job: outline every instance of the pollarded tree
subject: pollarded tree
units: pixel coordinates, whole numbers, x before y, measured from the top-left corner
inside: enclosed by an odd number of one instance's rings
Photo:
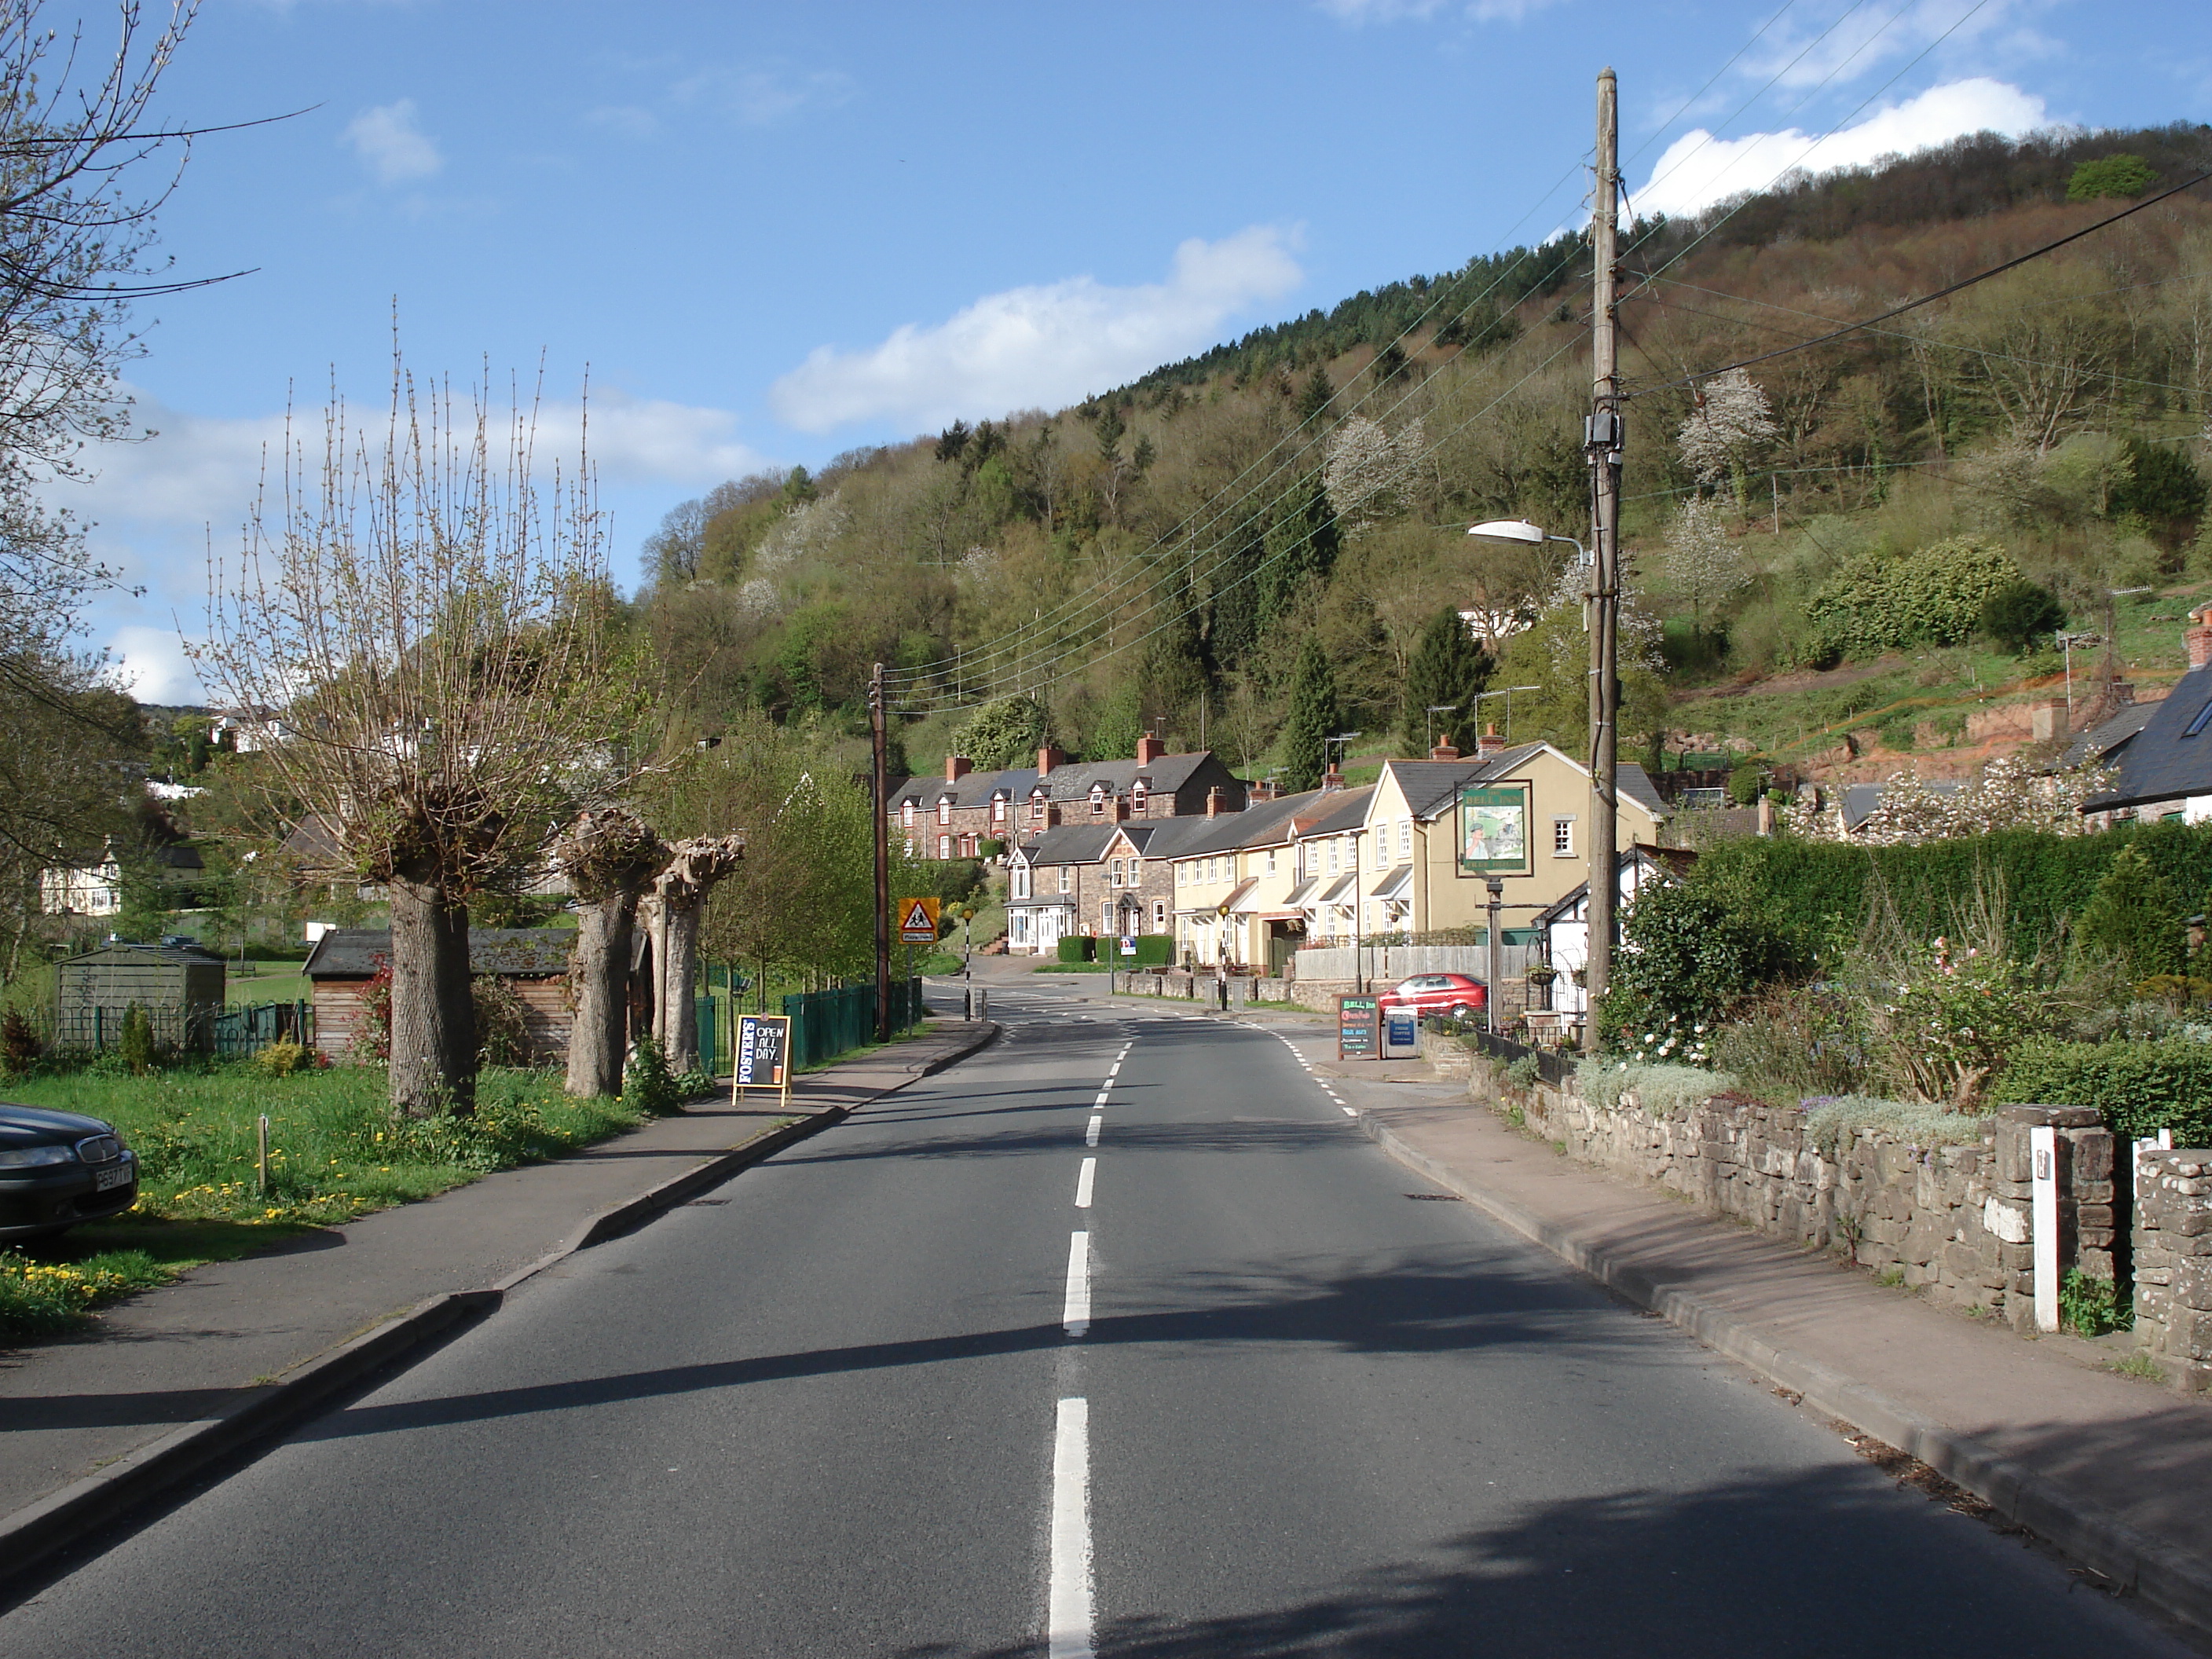
[[[605,541],[583,458],[547,483],[537,476],[532,416],[495,408],[483,387],[458,401],[450,386],[419,387],[395,357],[389,410],[373,425],[356,427],[340,402],[325,414],[319,457],[287,429],[279,501],[255,505],[239,562],[213,573],[207,644],[195,652],[204,683],[258,730],[271,801],[291,799],[332,826],[356,875],[388,890],[392,926],[390,1093],[395,1110],[412,1115],[471,1109],[477,1057],[470,988],[469,901],[535,866],[556,833],[582,807],[622,790],[635,711],[609,659]]]
[[[574,890],[578,925],[570,967],[570,984],[574,1009],[568,1048],[567,1091],[582,1097],[619,1093],[628,1046],[630,978],[636,915],[641,900],[670,857],[667,846],[650,827],[624,807],[609,806],[586,811],[569,828],[558,845],[557,860]]]
[[[740,869],[747,844],[744,833],[687,838],[668,848],[668,861],[654,877],[646,907],[654,981],[653,1030],[672,1069],[681,1073],[696,1068],[698,1056],[697,995],[700,932],[705,906],[715,886]]]
[[[1310,636],[1302,648],[1291,680],[1290,708],[1279,749],[1283,764],[1283,787],[1292,793],[1318,787],[1327,769],[1327,739],[1339,732],[1341,720],[1333,669],[1319,642]]]
[[[1490,679],[1494,662],[1455,609],[1439,610],[1425,628],[1407,668],[1401,736],[1405,752],[1416,757],[1427,753],[1430,732],[1470,734],[1474,729],[1477,696]]]

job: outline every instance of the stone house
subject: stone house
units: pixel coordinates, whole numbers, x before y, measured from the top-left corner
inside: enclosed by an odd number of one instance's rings
[[[2129,820],[2168,820],[2195,823],[2212,817],[2212,605],[2192,611],[2184,637],[2189,666],[2162,701],[2149,705],[2150,711],[2136,734],[2106,744],[2100,758],[2118,769],[2109,788],[2084,804],[2083,812],[2100,827]]]
[[[1187,844],[1237,817],[1217,810],[1216,816],[1121,821],[1096,824],[1062,824],[1009,855],[1008,950],[1016,954],[1050,953],[1070,933],[1104,939],[1176,933],[1173,857]]]
[[[1049,745],[1039,750],[1036,767],[976,774],[965,757],[947,756],[942,776],[900,779],[890,789],[886,806],[894,834],[915,857],[977,858],[985,842],[1003,840],[1011,848],[1060,825],[1183,817],[1243,809],[1247,787],[1211,750],[1169,755],[1158,739],[1145,736],[1130,760],[1076,763]]]

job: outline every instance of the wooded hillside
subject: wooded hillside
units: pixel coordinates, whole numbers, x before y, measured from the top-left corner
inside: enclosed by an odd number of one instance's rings
[[[1474,520],[1520,515],[1586,540],[1587,252],[1576,236],[1354,296],[1054,413],[1018,411],[839,459],[816,476],[739,479],[672,512],[648,545],[652,579],[639,600],[669,696],[704,731],[750,708],[848,733],[860,728],[870,662],[899,665],[906,744],[927,765],[978,703],[1018,694],[1041,703],[1053,739],[1081,753],[1127,754],[1141,728],[1262,769],[1282,732],[1300,648],[1322,646],[1346,724],[1398,747],[1422,724],[1406,689],[1423,634],[1445,609],[1463,612],[1502,659],[1503,683],[1545,686],[1516,700],[1516,733],[1581,740],[1580,629],[1572,577],[1550,550],[1489,547],[1462,534]],[[1624,365],[1632,392],[1625,529],[1637,588],[1626,732],[1652,740],[1678,721],[1669,705],[1699,682],[1832,663],[1861,636],[1815,623],[1814,600],[1844,569],[1970,539],[1984,569],[2046,591],[2060,613],[2092,614],[2112,586],[2170,586],[2194,576],[2212,352],[2212,200],[2194,189],[1937,305],[1752,368],[1744,429],[1721,432],[1711,370],[1825,332],[2043,246],[2205,169],[2212,131],[2179,128],[2007,141],[1988,134],[1881,167],[1799,180],[1689,221],[1640,222],[1625,240]]]

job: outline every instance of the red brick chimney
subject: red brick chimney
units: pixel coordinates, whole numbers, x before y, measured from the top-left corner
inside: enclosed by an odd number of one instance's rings
[[[1262,779],[1249,782],[1246,787],[1248,804],[1267,801],[1275,799],[1276,787],[1272,781]]]
[[[1478,739],[1477,757],[1486,759],[1503,752],[1506,746],[1505,740],[1497,734],[1494,726],[1487,726]]]
[[[1206,799],[1206,817],[1210,818],[1216,817],[1225,809],[1224,791],[1218,786],[1209,788]]]
[[[1067,763],[1068,755],[1049,745],[1044,745],[1037,752],[1037,769],[1041,775],[1046,774]]]
[[[1165,752],[1164,744],[1157,738],[1148,733],[1140,736],[1137,742],[1134,758],[1139,765],[1148,765],[1157,760]]]
[[[2191,670],[2203,668],[2212,664],[2212,606],[2204,606],[2190,612],[2191,626],[2184,630],[2184,641]]]
[[[1437,761],[1448,761],[1455,760],[1462,757],[1462,752],[1450,743],[1449,733],[1445,733],[1430,752],[1430,758]]]
[[[968,775],[972,769],[972,763],[969,757],[948,754],[945,762],[945,781],[950,784]]]
[[[1344,775],[1337,766],[1332,765],[1324,773],[1321,786],[1322,791],[1340,790],[1346,787]]]

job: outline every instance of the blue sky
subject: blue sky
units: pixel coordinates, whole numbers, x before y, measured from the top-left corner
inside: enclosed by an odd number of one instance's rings
[[[1809,165],[1837,165],[1982,127],[2212,119],[2212,27],[2199,0],[2140,0],[2121,10],[2075,0],[1339,0],[1119,5],[569,4],[555,0],[211,0],[163,87],[167,120],[208,124],[314,106],[292,122],[203,140],[161,223],[161,250],[188,276],[253,267],[255,274],[148,307],[148,354],[128,374],[154,439],[97,457],[100,481],[59,496],[99,520],[96,545],[148,593],[110,596],[88,621],[149,701],[194,696],[176,635],[198,629],[207,547],[231,547],[289,399],[313,409],[331,386],[374,404],[386,380],[395,302],[410,368],[427,373],[546,372],[550,430],[565,430],[588,371],[593,448],[624,585],[660,513],[726,477],[1026,406],[1055,406],[1255,325],[1550,232],[1579,216],[1595,72],[1610,62],[1621,74],[1625,170],[1640,204],[1681,209],[1767,181],[1834,128]]]

